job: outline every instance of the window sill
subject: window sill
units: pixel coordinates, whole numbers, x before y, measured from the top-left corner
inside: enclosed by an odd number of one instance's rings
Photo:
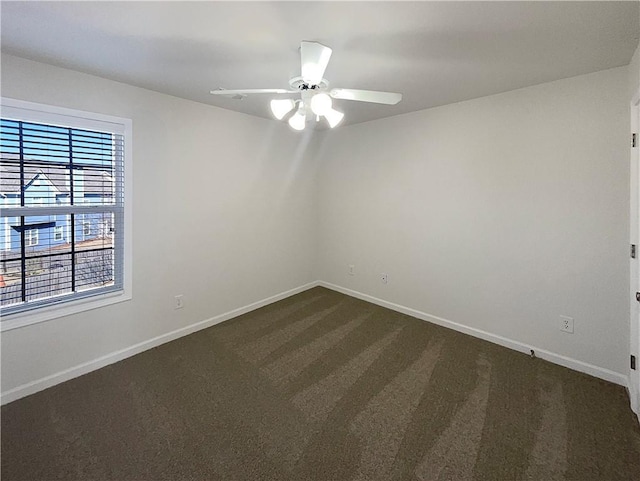
[[[21,328],[35,324],[99,308],[126,301],[131,300],[131,294],[123,290],[117,291],[68,302],[61,305],[55,305],[39,308],[33,311],[17,313],[3,316],[0,325],[0,332]]]

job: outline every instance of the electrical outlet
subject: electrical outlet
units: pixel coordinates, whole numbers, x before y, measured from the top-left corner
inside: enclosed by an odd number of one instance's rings
[[[175,301],[174,308],[177,309],[182,309],[184,306],[184,302],[183,295],[176,295],[175,297]]]
[[[564,316],[560,316],[560,330],[564,332],[571,333],[575,332],[574,331],[574,319],[570,317]]]
[[[382,274],[381,275],[381,279],[382,283],[387,284],[388,282],[388,274],[384,273]]]
[[[355,265],[351,264],[349,265],[348,266],[348,274],[352,276],[356,275],[355,274]]]

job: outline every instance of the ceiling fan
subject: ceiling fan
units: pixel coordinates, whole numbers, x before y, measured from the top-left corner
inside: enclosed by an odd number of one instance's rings
[[[332,129],[342,121],[345,114],[334,109],[332,105],[332,99],[350,100],[392,105],[397,104],[402,98],[402,94],[398,93],[338,88],[329,89],[329,83],[323,76],[332,53],[332,49],[317,42],[302,41],[300,46],[301,66],[301,76],[289,79],[289,89],[245,89],[229,90],[225,89],[211,90],[210,94],[228,96],[241,99],[251,94],[273,94],[281,96],[289,96],[300,95],[300,99],[285,98],[271,100],[270,105],[273,114],[277,119],[282,120],[288,116],[288,123],[295,130],[304,130],[307,120],[315,117],[317,122],[323,116]]]

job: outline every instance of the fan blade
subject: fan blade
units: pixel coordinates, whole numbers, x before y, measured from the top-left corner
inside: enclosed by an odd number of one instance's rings
[[[274,89],[239,89],[233,90],[221,89],[216,90],[211,90],[209,94],[218,95],[233,95],[256,94],[298,94],[301,92],[298,90]]]
[[[303,41],[300,46],[301,60],[301,73],[303,81],[311,85],[316,85],[320,84],[332,53],[332,49],[316,42],[311,42]]]
[[[334,88],[329,93],[332,98],[348,100],[361,101],[392,105],[399,103],[402,98],[402,94],[398,93],[363,90]]]

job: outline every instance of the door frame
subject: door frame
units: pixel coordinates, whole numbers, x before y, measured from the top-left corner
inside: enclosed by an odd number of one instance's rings
[[[640,292],[640,194],[640,89],[638,89],[631,102],[630,108],[631,118],[631,135],[636,134],[636,148],[630,147],[630,244],[636,244],[636,259],[630,258],[630,354],[636,356],[636,370],[632,370],[629,363],[629,391],[631,407],[640,420],[640,307],[640,303],[636,299],[636,292]]]

